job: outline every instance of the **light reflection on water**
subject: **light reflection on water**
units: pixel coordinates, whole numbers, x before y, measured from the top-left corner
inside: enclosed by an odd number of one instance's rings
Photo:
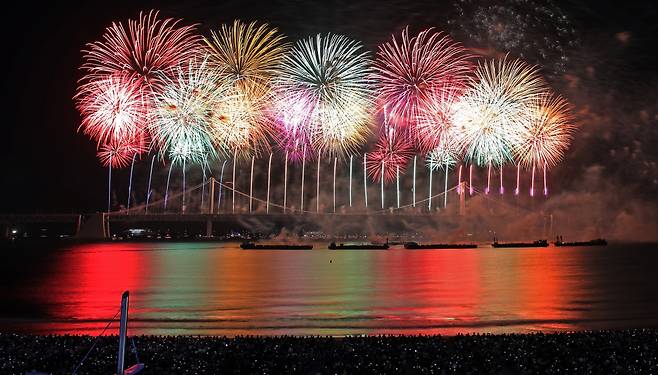
[[[118,309],[121,291],[131,290],[130,334],[298,334],[331,335],[396,333],[413,334],[476,332],[521,332],[658,326],[658,279],[655,269],[658,247],[650,245],[622,245],[599,248],[496,249],[448,250],[329,251],[324,243],[309,251],[244,251],[233,243],[110,243],[75,245],[66,249],[32,251],[19,256],[9,255],[3,266],[3,305],[0,309],[0,331],[23,331],[37,333],[98,333]]]

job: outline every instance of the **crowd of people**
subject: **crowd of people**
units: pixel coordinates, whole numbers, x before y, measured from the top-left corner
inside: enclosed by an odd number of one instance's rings
[[[445,336],[353,336],[337,338],[332,337],[258,336],[219,337],[211,336],[139,336],[129,339],[126,366],[134,365],[138,360],[146,365],[143,374],[217,374],[221,373],[266,374],[359,374],[364,373],[379,374],[390,373],[413,374],[534,374],[539,373],[562,374],[632,374],[655,373],[658,368],[658,330],[640,329],[636,330],[562,333],[507,334],[497,335],[488,334]],[[95,337],[64,335],[39,336],[16,334],[0,334],[0,374],[25,374],[33,371],[49,374],[72,374],[94,341]],[[77,370],[77,374],[115,374],[118,340],[116,336],[99,337],[94,348]]]

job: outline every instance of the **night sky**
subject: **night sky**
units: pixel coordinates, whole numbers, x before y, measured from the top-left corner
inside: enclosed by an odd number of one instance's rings
[[[649,2],[602,3],[598,1],[571,1],[549,7],[542,1],[509,1],[480,2],[495,5],[513,33],[502,40],[485,32],[487,19],[478,19],[477,1],[427,1],[409,2],[401,0],[364,1],[348,0],[316,2],[298,0],[294,1],[205,1],[168,2],[110,1],[94,4],[85,2],[39,6],[22,1],[15,10],[5,10],[3,20],[3,110],[2,180],[3,190],[0,212],[91,212],[104,209],[108,170],[100,166],[95,156],[95,143],[76,131],[80,121],[72,99],[79,78],[84,44],[99,39],[109,23],[137,17],[140,10],[160,9],[162,16],[183,18],[186,23],[199,23],[202,34],[234,19],[266,21],[276,26],[292,40],[319,32],[337,32],[362,40],[371,51],[409,24],[413,32],[432,25],[447,31],[467,46],[499,55],[504,45],[514,54],[540,65],[554,88],[573,103],[581,128],[563,164],[555,171],[556,185],[553,189],[589,197],[593,194],[611,200],[608,207],[618,210],[631,205],[648,208],[648,220],[655,219],[658,188],[658,95],[656,6]],[[532,18],[547,17],[544,27],[534,24]],[[628,197],[628,202],[620,201],[619,196]],[[116,179],[127,178],[119,172]]]

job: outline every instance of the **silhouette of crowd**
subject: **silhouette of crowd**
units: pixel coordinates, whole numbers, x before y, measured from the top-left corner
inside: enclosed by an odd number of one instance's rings
[[[562,333],[509,334],[499,335],[486,334],[445,336],[353,336],[340,338],[279,336],[275,337],[239,336],[235,338],[198,336],[138,336],[133,338],[139,360],[147,365],[144,374],[217,374],[221,373],[264,374],[380,374],[390,373],[413,374],[534,374],[538,373],[561,374],[632,374],[655,373],[658,368],[658,330],[639,329],[635,330]],[[17,334],[0,334],[0,374],[24,374],[34,370],[51,374],[71,374],[93,342],[94,337],[63,335],[36,336]],[[118,340],[116,336],[102,336],[79,369],[78,374],[115,374]],[[126,353],[126,363],[129,367],[137,361],[133,349]]]

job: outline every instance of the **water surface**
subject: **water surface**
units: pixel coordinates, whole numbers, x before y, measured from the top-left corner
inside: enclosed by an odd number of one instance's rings
[[[122,290],[131,290],[130,313],[130,334],[193,334],[216,335],[259,334],[298,334],[331,335],[396,333],[413,334],[476,332],[516,332],[647,327],[658,327],[658,245],[614,245],[603,247],[519,249],[411,250],[396,248],[386,251],[329,251],[323,243],[308,251],[279,251],[241,250],[236,243],[104,243],[71,245],[61,248],[22,250],[3,249],[0,280],[0,330],[39,333],[99,333],[117,311]],[[113,325],[106,333],[116,333]]]

